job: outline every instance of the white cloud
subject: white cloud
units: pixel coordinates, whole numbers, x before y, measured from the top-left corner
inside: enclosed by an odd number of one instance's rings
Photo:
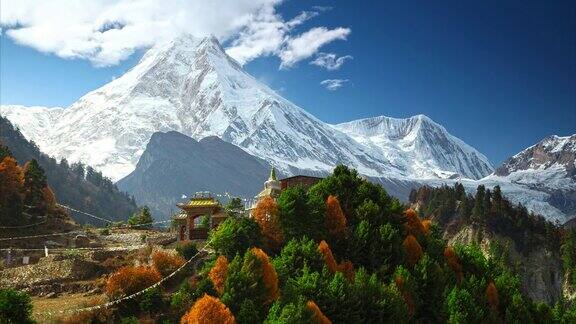
[[[324,45],[338,39],[345,40],[351,31],[349,28],[344,28],[340,27],[333,29],[328,29],[325,27],[315,27],[294,38],[288,40],[285,48],[282,49],[279,55],[281,59],[281,68],[288,68],[292,66],[296,63],[313,55]]]
[[[330,91],[335,91],[341,88],[346,83],[350,80],[347,79],[327,79],[320,82],[321,85],[325,86],[326,89]]]
[[[310,64],[316,65],[324,68],[328,70],[336,70],[340,68],[344,64],[346,60],[353,59],[352,55],[347,55],[339,57],[333,53],[324,53],[320,52],[322,53],[318,53],[316,59],[310,62]]]
[[[295,27],[318,15],[321,9],[317,8],[310,11],[304,11],[294,18],[286,22],[276,11],[276,7],[284,0],[162,0],[84,0],[80,1],[58,0],[2,0],[2,9],[0,13],[0,24],[2,31],[16,42],[46,53],[52,53],[63,58],[76,58],[90,60],[95,66],[105,66],[114,65],[130,56],[136,49],[149,47],[187,33],[199,37],[214,35],[221,41],[231,43],[227,52],[242,64],[261,56],[272,55],[281,56],[284,67],[293,64],[307,55],[298,50],[299,38],[310,32],[318,33],[315,27],[295,38],[290,34]],[[335,31],[320,27],[326,35],[321,43],[312,45],[317,49],[331,40],[343,38],[335,35]]]

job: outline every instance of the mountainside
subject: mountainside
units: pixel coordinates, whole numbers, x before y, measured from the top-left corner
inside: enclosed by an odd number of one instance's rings
[[[561,253],[562,230],[540,216],[530,215],[525,208],[516,206],[505,197],[498,187],[486,187],[467,194],[463,185],[457,183],[453,186],[431,187],[424,186],[412,192],[410,202],[414,208],[437,224],[443,233],[443,237],[453,244],[457,243],[464,244],[474,243],[480,246],[485,254],[502,258],[510,267],[514,267],[520,276],[524,292],[533,299],[551,304],[557,301],[562,296],[564,272]]]
[[[119,188],[133,194],[138,203],[148,205],[154,214],[164,216],[169,216],[171,210],[176,211],[176,203],[181,201],[182,194],[189,196],[197,191],[210,191],[215,194],[228,194],[235,196],[250,198],[261,189],[269,173],[270,166],[264,161],[256,158],[245,152],[241,149],[216,137],[207,137],[197,141],[180,133],[172,131],[165,133],[154,133],[151,138],[134,171],[129,175],[118,182]]]
[[[120,192],[113,183],[89,167],[85,167],[78,164],[70,166],[66,162],[60,163],[40,151],[37,146],[25,139],[19,130],[15,129],[8,120],[0,115],[0,143],[8,147],[15,159],[22,165],[32,159],[36,159],[45,172],[49,185],[53,190],[59,203],[108,219],[117,220],[124,220],[137,209],[134,202],[126,193]],[[79,223],[90,223],[95,224],[99,222],[80,213],[70,212],[71,216]]]
[[[511,184],[519,187],[537,191],[545,194],[544,201],[560,211],[565,215],[565,220],[560,219],[562,223],[569,219],[576,217],[576,134],[567,137],[551,136],[544,139],[538,143],[522,151],[505,161],[493,174],[484,180],[488,182],[497,182]]]
[[[2,106],[2,113],[25,130],[25,136],[35,141],[48,154],[92,165],[116,181],[133,171],[153,132],[175,130],[198,140],[208,136],[216,136],[239,147],[253,155],[266,160],[285,174],[293,174],[302,171],[328,173],[339,163],[355,167],[361,173],[371,177],[408,178],[449,178],[457,174],[465,178],[477,179],[490,173],[493,169],[484,156],[447,133],[445,129],[422,115],[388,124],[380,123],[381,138],[370,138],[370,143],[363,142],[354,123],[333,126],[326,124],[290,102],[245,72],[234,60],[227,56],[215,38],[196,39],[189,35],[150,49],[136,66],[125,74],[106,85],[89,93],[66,109],[36,108],[32,110],[17,106]],[[389,145],[380,145],[379,139],[390,141]]]

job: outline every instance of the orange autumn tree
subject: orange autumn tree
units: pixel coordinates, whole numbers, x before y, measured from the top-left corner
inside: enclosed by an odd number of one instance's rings
[[[52,189],[48,186],[46,186],[43,190],[43,197],[47,208],[50,210],[54,209],[56,205],[56,200],[55,195]]]
[[[218,294],[222,295],[224,289],[224,285],[226,281],[228,269],[228,261],[226,257],[221,255],[217,259],[214,265],[209,273],[209,277],[213,283],[214,287]]]
[[[432,223],[430,219],[426,219],[422,221],[422,223],[424,230],[424,234],[428,235],[429,234],[431,229]]]
[[[235,324],[236,322],[234,316],[227,306],[218,299],[204,293],[204,296],[198,299],[186,314],[181,319],[181,324],[210,324],[214,323],[227,324]]]
[[[153,252],[151,256],[154,267],[158,272],[164,276],[168,275],[176,270],[183,265],[186,261],[181,257],[177,255],[172,254],[165,251],[158,251]]]
[[[106,294],[113,298],[123,295],[130,295],[149,287],[161,280],[161,275],[155,268],[147,266],[141,266],[135,267],[127,266],[120,269],[109,277],[106,286]]]
[[[412,208],[406,210],[404,214],[406,219],[405,226],[406,229],[408,233],[416,237],[420,235],[426,234],[426,230],[420,219],[417,214]]]
[[[397,275],[394,279],[395,284],[403,298],[406,305],[408,309],[408,314],[410,319],[414,314],[415,310],[415,306],[414,301],[408,287],[406,287],[405,280],[401,275]]]
[[[485,290],[487,300],[491,310],[496,312],[498,311],[499,303],[499,296],[498,291],[496,287],[493,282],[491,282],[487,285],[486,292]]]
[[[19,191],[22,189],[24,182],[24,173],[22,168],[18,164],[16,160],[10,156],[6,156],[0,164],[0,174],[2,182],[2,190],[5,187],[18,189]]]
[[[7,156],[2,161],[0,164],[0,205],[5,206],[10,198],[15,195],[20,197],[22,193],[24,181],[24,174],[22,169],[14,158]]]
[[[335,273],[338,269],[336,261],[330,248],[326,241],[322,240],[319,244],[318,246],[318,250],[324,257],[325,262],[328,269],[331,273]]]
[[[345,277],[349,280],[353,280],[355,273],[353,264],[349,261],[344,261],[339,264],[337,263],[331,250],[329,246],[323,239],[318,246],[318,250],[324,257],[325,262],[328,269],[331,273],[339,272],[343,273]]]
[[[317,324],[330,324],[332,323],[330,319],[324,315],[320,309],[314,301],[310,300],[307,303],[307,308],[313,313],[312,322],[312,323]]]
[[[326,210],[325,225],[330,235],[336,237],[343,237],[346,233],[346,218],[342,210],[338,199],[334,195],[329,195],[326,201]]]
[[[24,182],[24,174],[22,168],[19,167],[17,161],[10,156],[5,156],[0,165],[0,223],[7,225],[10,224],[16,224],[17,220],[15,220],[21,216],[21,210],[23,202]]]
[[[344,274],[345,277],[350,281],[354,280],[355,273],[354,266],[351,261],[347,260],[342,262],[338,265],[338,271]]]
[[[277,299],[280,295],[278,284],[278,276],[276,271],[269,259],[268,255],[262,250],[254,247],[250,250],[253,255],[260,261],[262,268],[262,273],[264,285],[267,290],[267,302],[271,302]]]
[[[279,215],[279,211],[277,203],[272,197],[266,196],[259,201],[252,213],[252,216],[259,225],[266,240],[274,247],[279,247],[283,239],[283,234],[280,226]]]
[[[423,254],[423,250],[417,240],[414,236],[410,234],[406,238],[403,243],[403,246],[406,252],[407,256],[407,260],[410,265],[414,265],[419,261]]]
[[[444,251],[444,256],[448,265],[456,275],[457,280],[459,283],[462,279],[463,275],[462,267],[460,263],[459,259],[454,250],[451,246],[447,246]]]

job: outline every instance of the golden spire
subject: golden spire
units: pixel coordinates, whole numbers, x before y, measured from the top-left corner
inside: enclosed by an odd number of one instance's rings
[[[269,179],[267,180],[272,181],[277,181],[276,173],[275,168],[272,167],[270,173]]]

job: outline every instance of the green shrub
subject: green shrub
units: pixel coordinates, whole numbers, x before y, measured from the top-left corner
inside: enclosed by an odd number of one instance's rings
[[[176,312],[177,316],[180,317],[192,306],[193,301],[193,297],[194,291],[187,280],[182,283],[178,291],[172,295],[170,305],[173,311]]]
[[[31,319],[32,308],[31,300],[28,294],[10,289],[0,289],[0,323],[5,324],[18,323],[16,324],[35,323]]]
[[[157,287],[144,292],[140,299],[140,303],[139,303],[141,311],[146,311],[152,313],[160,311],[162,307],[163,301],[161,289]]]
[[[180,256],[181,255],[184,259],[188,260],[190,259],[198,253],[198,250],[196,246],[193,242],[182,242],[177,245],[176,250]]]
[[[129,316],[131,317],[122,318],[120,322],[120,324],[138,324],[139,322],[138,318],[134,316]]]
[[[217,229],[210,234],[211,246],[220,254],[227,256],[227,258],[232,259],[238,254],[243,255],[247,249],[255,246],[260,247],[262,246],[260,226],[253,219],[245,218],[229,218],[219,225]]]

